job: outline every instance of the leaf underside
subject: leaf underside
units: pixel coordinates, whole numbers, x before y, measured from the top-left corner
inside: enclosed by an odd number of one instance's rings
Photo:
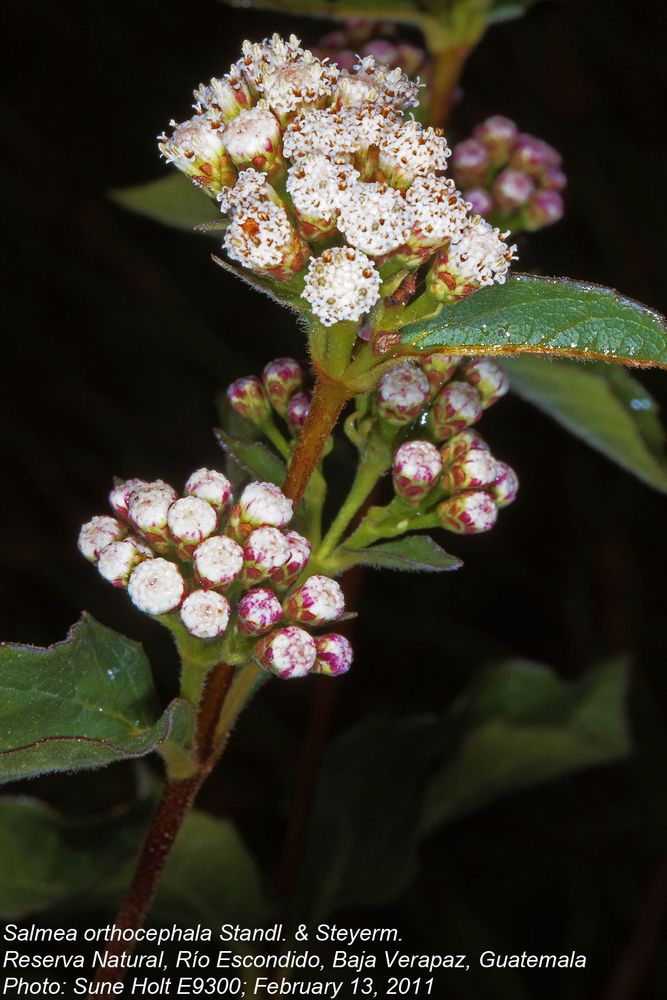
[[[268,482],[281,486],[286,474],[286,468],[284,463],[260,441],[246,440],[232,436],[220,428],[215,428],[214,433],[217,440],[226,453],[231,456],[238,465],[252,477],[261,481]]]

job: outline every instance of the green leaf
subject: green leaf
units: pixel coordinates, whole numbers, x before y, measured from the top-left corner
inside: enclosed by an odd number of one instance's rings
[[[197,225],[211,221],[220,221],[220,212],[210,197],[200,190],[182,173],[172,170],[156,180],[135,186],[112,190],[109,195],[115,203],[132,212],[142,215],[169,226],[190,230]]]
[[[47,648],[1,644],[0,649],[0,781],[6,782],[47,772],[101,767],[112,762],[140,757],[156,749],[174,733],[188,731],[191,720],[191,708],[184,702],[176,699],[161,715],[153,686],[149,664],[140,645],[96,622],[92,617],[85,615],[63,642]]]
[[[568,684],[544,667],[521,661],[512,661],[488,670],[457,707],[455,717],[464,735],[453,756],[432,779],[425,801],[422,823],[425,832],[511,792],[546,782],[581,769],[617,760],[629,753],[630,741],[625,714],[626,668],[621,662],[605,665],[577,684]]]
[[[436,317],[408,325],[401,330],[403,344],[420,352],[442,349],[454,353],[503,356],[527,353],[574,357],[580,360],[618,361],[630,365],[667,367],[667,329],[664,317],[631,299],[625,298],[610,289],[574,281],[520,275],[512,278],[504,285],[495,285],[479,290],[458,304],[443,309]]]
[[[278,281],[271,279],[245,268],[234,266],[224,259],[212,254],[213,262],[255,290],[266,295],[277,303],[300,313],[304,312],[307,308],[301,294],[304,288],[304,278],[303,274],[297,274],[288,280]]]
[[[359,903],[379,905],[392,899],[409,884],[416,870],[416,849],[420,832],[415,817],[419,811],[430,765],[435,751],[433,717],[397,721],[369,720],[341,735],[329,746],[321,771],[307,844],[294,906],[296,917],[317,919],[337,907]]]
[[[657,405],[645,390],[624,369],[599,363],[586,365],[523,356],[505,363],[514,391],[522,398],[535,405],[588,444],[649,485],[667,493],[667,463],[662,448],[663,431],[657,416]]]
[[[230,435],[220,428],[216,428],[214,432],[217,439],[223,449],[253,478],[281,486],[286,474],[286,468],[283,462],[261,442],[257,441],[244,440]]]
[[[103,909],[113,912],[126,892],[146,829],[147,814],[144,802],[139,822],[136,809],[127,816],[110,816],[76,821],[67,819],[41,803],[28,798],[0,798],[0,851],[4,860],[0,870],[0,918],[14,919],[56,906],[82,910]],[[232,823],[193,810],[187,818],[172,851],[151,913],[154,922],[193,924],[199,922],[214,925],[223,919],[255,925],[262,922],[267,909],[255,863]]]
[[[368,548],[357,549],[343,547],[342,552],[354,556],[354,564],[364,565],[382,569],[389,569],[418,572],[423,571],[439,572],[455,570],[463,565],[462,561],[446,552],[433,539],[426,535],[408,535],[398,540],[374,545]]]

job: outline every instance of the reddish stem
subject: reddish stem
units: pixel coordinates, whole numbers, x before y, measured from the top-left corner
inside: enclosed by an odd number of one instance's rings
[[[282,490],[294,503],[295,509],[299,505],[311,476],[319,461],[328,438],[335,426],[345,404],[350,397],[350,392],[344,385],[320,373],[317,377],[309,413],[290,464]]]

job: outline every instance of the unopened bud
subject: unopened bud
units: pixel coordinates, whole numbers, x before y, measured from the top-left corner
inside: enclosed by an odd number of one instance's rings
[[[534,178],[541,178],[545,169],[549,167],[559,167],[563,158],[552,146],[540,139],[526,133],[519,135],[510,160],[510,166],[522,171]]]
[[[516,498],[519,487],[519,480],[515,470],[503,462],[497,462],[497,476],[491,488],[491,492],[498,508],[502,508],[511,504]]]
[[[299,392],[292,397],[289,403],[287,411],[287,421],[291,429],[295,432],[300,432],[305,424],[310,411],[312,400],[311,394],[307,392]]]
[[[262,667],[283,679],[288,679],[306,676],[312,669],[316,661],[317,651],[314,639],[303,629],[293,626],[289,626],[275,631],[258,642],[255,648],[255,656]]]
[[[110,516],[103,515],[94,517],[81,527],[78,538],[78,548],[82,555],[91,562],[97,562],[103,549],[110,544],[121,539],[126,532],[126,528],[114,518]]]
[[[153,556],[151,549],[138,538],[127,538],[121,541],[112,542],[102,550],[97,564],[100,575],[116,587],[126,587],[131,574],[135,567],[142,561]]]
[[[317,659],[311,672],[333,677],[347,673],[351,666],[353,658],[353,648],[345,636],[334,633],[316,637],[315,642],[317,653]]]
[[[240,520],[244,523],[256,527],[264,525],[268,525],[281,528],[286,526],[292,518],[293,510],[292,501],[287,498],[278,487],[271,483],[259,482],[254,482],[246,486],[241,495],[238,506]]]
[[[289,560],[290,548],[282,533],[278,528],[263,526],[252,531],[244,548],[244,579],[251,581],[256,581],[265,579],[275,570],[279,568]]]
[[[458,380],[451,382],[443,388],[435,399],[429,418],[429,426],[437,440],[446,440],[480,420],[483,413],[482,403],[479,394],[475,388],[467,383]]]
[[[442,526],[450,531],[461,534],[469,534],[480,533],[490,530],[495,524],[497,517],[497,506],[490,493],[482,490],[475,490],[457,493],[440,504],[437,509]]]
[[[194,550],[193,557],[198,578],[205,586],[217,588],[225,588],[240,576],[243,569],[243,548],[227,536],[215,536],[205,540]]]
[[[438,482],[442,469],[442,460],[437,448],[428,441],[414,440],[403,443],[398,449],[394,457],[392,476],[396,493],[413,506],[418,506],[424,498]]]
[[[292,594],[287,597],[283,603],[283,609],[286,617],[290,620],[305,624],[318,625],[337,620],[343,614],[345,606],[344,596],[340,586],[335,580],[323,575],[314,575]]]
[[[247,635],[262,635],[268,632],[282,620],[283,614],[280,602],[271,589],[256,587],[245,593],[238,603],[238,628],[241,633]]]
[[[451,493],[467,489],[491,486],[497,477],[497,463],[488,449],[471,449],[450,465],[445,468],[442,479],[442,484],[445,491]]]
[[[541,178],[542,188],[551,189],[557,191],[562,191],[567,185],[567,178],[565,174],[559,167],[553,166],[545,168]]]
[[[377,393],[378,410],[380,417],[392,425],[401,426],[412,423],[418,418],[430,395],[429,380],[421,369],[409,363],[403,363],[392,368],[382,377],[379,383]]]
[[[452,172],[460,188],[465,188],[484,185],[490,163],[489,151],[484,144],[476,139],[467,139],[457,144],[453,149],[451,166]]]
[[[188,631],[198,639],[214,639],[223,635],[228,625],[230,616],[230,605],[225,597],[211,590],[194,590],[183,602],[180,612],[180,617]]]
[[[293,395],[303,387],[304,375],[303,370],[299,362],[291,358],[279,358],[268,363],[265,367],[262,374],[263,385],[266,396],[273,407],[282,417],[286,416],[288,404]]]
[[[185,590],[184,581],[176,565],[163,558],[159,557],[154,559],[146,559],[133,570],[128,583],[128,593],[135,606],[144,613],[151,615],[162,615],[175,610],[181,603]]]
[[[280,588],[288,587],[297,579],[308,563],[311,552],[311,547],[309,542],[306,538],[295,531],[289,530],[284,532],[284,537],[289,546],[290,552],[288,560],[280,567],[271,573],[270,578],[273,584]]]
[[[499,174],[494,183],[492,191],[496,209],[503,215],[511,215],[526,204],[534,190],[534,182],[526,173],[514,168],[507,168]]]
[[[225,475],[215,470],[201,468],[192,473],[185,484],[184,493],[188,496],[192,496],[206,502],[217,512],[225,509],[232,495],[232,485]]]
[[[512,260],[516,258],[516,245],[508,246],[505,240],[509,232],[502,233],[479,216],[474,216],[463,235],[435,257],[426,278],[428,288],[436,298],[450,302],[461,300],[480,288],[496,283],[504,283]]]
[[[435,397],[440,390],[454,375],[462,357],[441,353],[433,353],[421,359],[420,364],[429,382],[431,399]]]
[[[543,189],[535,192],[525,209],[524,216],[524,226],[529,231],[535,231],[558,222],[564,216],[564,205],[562,197],[556,190]]]
[[[444,465],[450,465],[457,461],[469,451],[480,450],[484,450],[489,451],[489,446],[479,433],[473,430],[467,429],[453,436],[441,447],[440,452]]]
[[[186,547],[190,547],[198,545],[214,531],[217,525],[217,517],[213,508],[205,501],[195,497],[186,497],[175,501],[169,509],[167,521],[171,536],[177,542]]]
[[[473,187],[465,191],[463,195],[464,201],[470,204],[470,211],[483,217],[487,217],[493,211],[494,205],[492,197],[487,190],[481,187]]]
[[[159,480],[145,486],[141,486],[131,494],[128,508],[129,518],[136,529],[149,541],[161,541],[167,538],[168,510],[177,498],[175,490],[167,484]]]
[[[506,373],[498,363],[489,358],[478,358],[466,361],[462,367],[461,374],[478,392],[484,408],[488,408],[509,391],[510,381]]]
[[[145,481],[137,478],[124,481],[117,481],[109,495],[109,501],[112,508],[117,516],[123,519],[127,519],[128,515],[128,506],[132,493],[140,487],[150,485]]]
[[[249,422],[255,425],[260,426],[268,421],[271,416],[271,410],[260,379],[256,376],[252,375],[239,378],[228,386],[227,397],[233,409]]]
[[[491,163],[495,166],[503,166],[507,161],[518,137],[518,129],[515,123],[510,119],[500,115],[495,115],[476,126],[473,133],[476,139],[480,140],[488,150]]]
[[[254,167],[258,171],[269,171],[280,161],[281,131],[278,120],[269,110],[258,106],[241,112],[229,121],[222,135],[222,142],[233,162],[240,168]]]

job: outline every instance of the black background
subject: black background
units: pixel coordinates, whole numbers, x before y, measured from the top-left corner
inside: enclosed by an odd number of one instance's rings
[[[221,464],[210,428],[216,421],[214,396],[232,378],[258,370],[270,357],[303,352],[301,337],[286,312],[241,287],[211,264],[207,241],[124,213],[109,202],[108,190],[154,178],[164,170],[153,139],[172,117],[186,117],[193,85],[227,68],[244,38],[294,29],[311,45],[320,33],[318,23],[230,9],[210,0],[197,3],[5,0],[2,12],[12,74],[2,98],[3,357],[2,634],[7,640],[44,644],[61,639],[82,610],[147,644],[165,697],[174,685],[170,643],[77,555],[75,540],[79,524],[104,508],[111,475],[165,478],[178,486],[195,466]],[[358,597],[357,664],[329,707],[334,732],[372,713],[390,715],[445,708],[481,662],[514,654],[552,664],[567,678],[621,651],[633,659],[631,710],[638,751],[628,762],[513,798],[434,837],[423,851],[421,875],[401,914],[443,899],[453,881],[476,913],[514,945],[586,946],[595,959],[585,979],[527,985],[527,996],[600,997],[652,894],[665,903],[660,873],[667,830],[664,776],[667,763],[665,533],[667,502],[512,397],[491,411],[483,427],[496,453],[518,468],[521,496],[488,537],[442,540],[467,563],[459,574],[438,578],[369,574]],[[505,113],[561,149],[569,179],[566,221],[522,244],[521,268],[597,281],[664,310],[665,176],[663,165],[665,88],[663,0],[630,3],[574,2],[538,4],[524,20],[493,28],[468,63],[449,135],[455,139],[488,113]],[[269,739],[262,739],[264,712],[276,713],[299,747],[317,682],[270,686],[240,729],[225,774],[208,785],[203,802],[212,812],[235,816],[269,872],[276,869],[298,767],[298,753],[276,779]],[[667,968],[645,933],[653,957],[637,996],[664,997]],[[71,808],[86,809],[62,778],[25,786]],[[85,786],[91,802],[123,791],[122,777],[101,787]],[[659,400],[667,398],[665,374],[641,375]],[[269,821],[277,832],[270,846],[260,832]]]

